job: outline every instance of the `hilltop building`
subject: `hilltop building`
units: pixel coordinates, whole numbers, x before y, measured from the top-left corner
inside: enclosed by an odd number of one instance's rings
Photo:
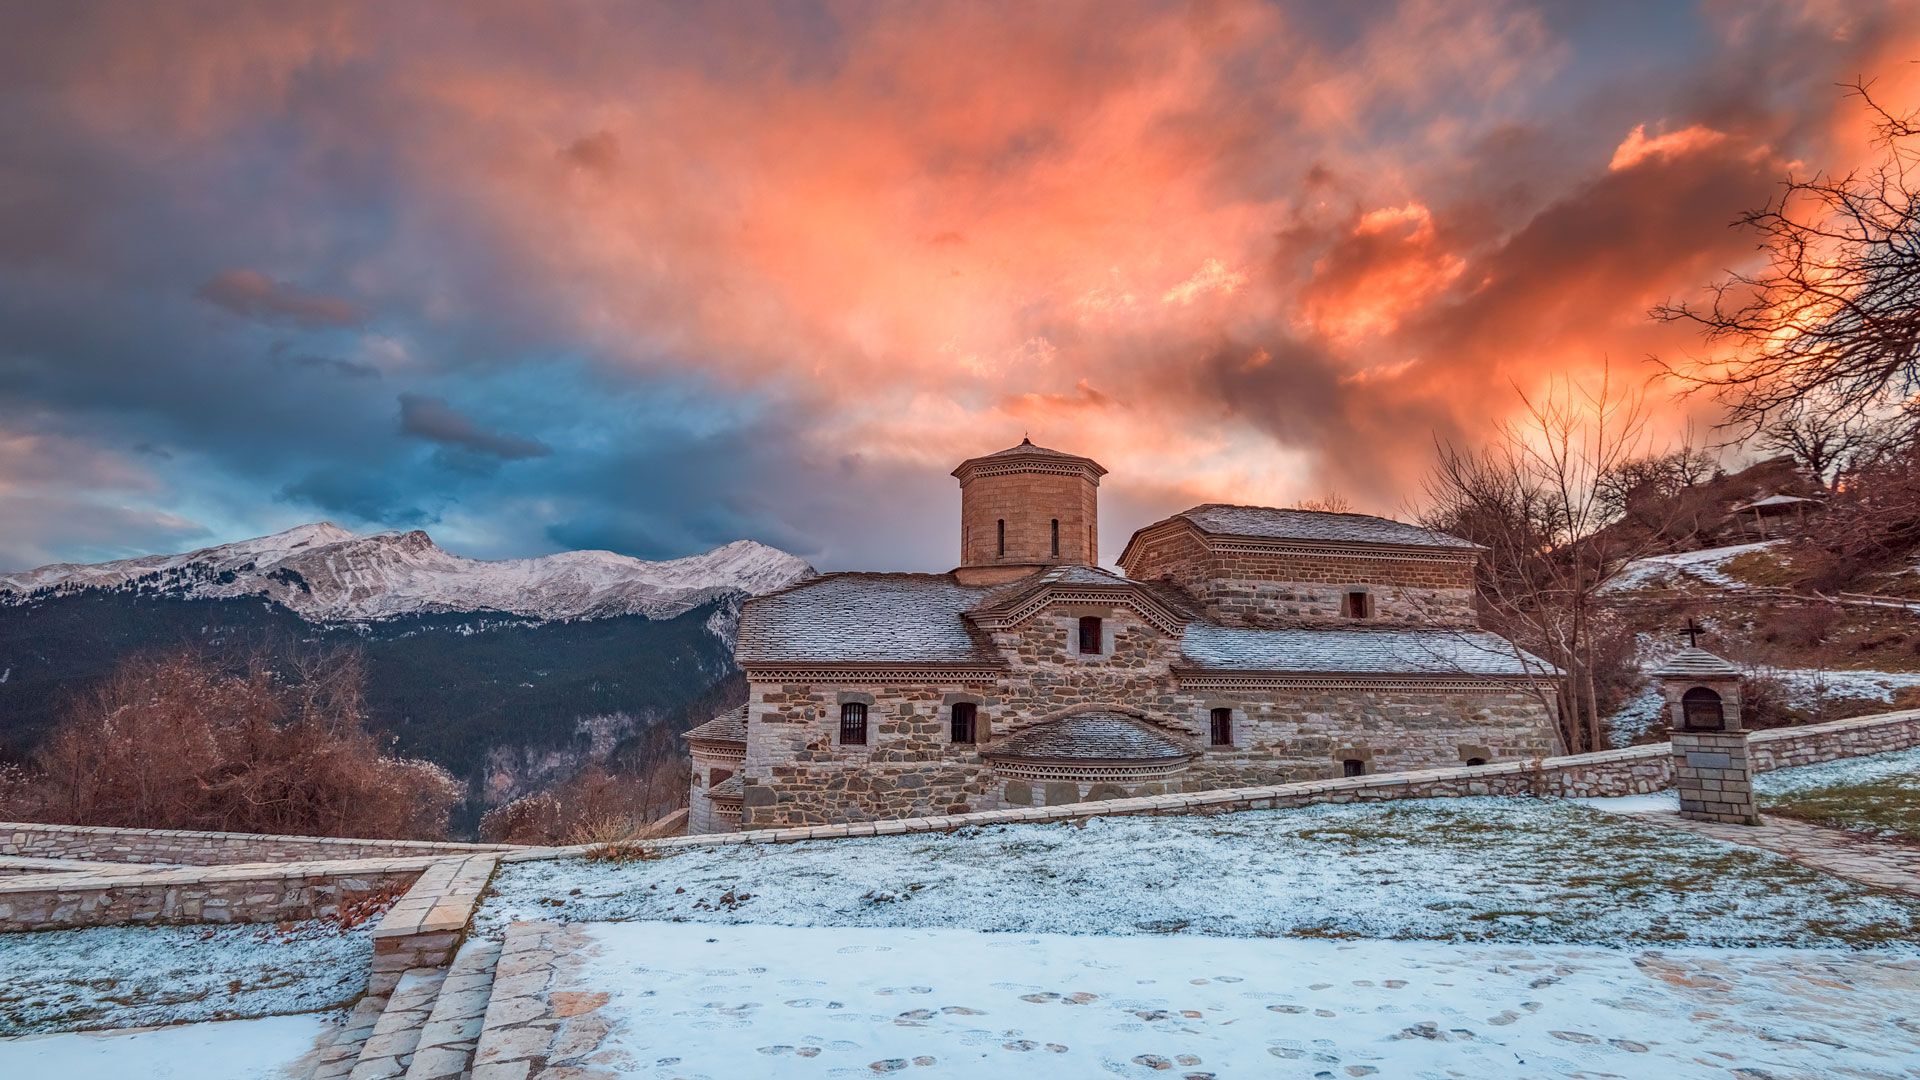
[[[1409,524],[1365,515],[1211,504],[1190,509],[1136,531],[1117,561],[1124,574],[1098,567],[1098,485],[1106,470],[1089,458],[1023,443],[961,464],[961,564],[949,573],[835,573],[816,577],[746,603],[735,653],[750,682],[749,702],[688,734],[693,764],[689,832],[909,817],[1529,758],[1559,753],[1551,709],[1553,668],[1475,624],[1475,544]]]

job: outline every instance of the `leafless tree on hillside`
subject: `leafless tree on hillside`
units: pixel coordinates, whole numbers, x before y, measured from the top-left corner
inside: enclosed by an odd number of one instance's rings
[[[1756,232],[1767,262],[1758,270],[1732,273],[1712,286],[1708,302],[1670,301],[1652,310],[1655,319],[1696,324],[1707,342],[1733,354],[1727,360],[1666,368],[1692,386],[1713,388],[1728,404],[1731,422],[1753,433],[1807,398],[1819,398],[1835,417],[1874,416],[1920,392],[1920,203],[1916,203],[1916,185],[1920,185],[1920,114],[1895,115],[1873,98],[1868,81],[1857,81],[1848,88],[1872,114],[1884,151],[1876,166],[1839,176],[1787,177],[1776,200],[1739,218],[1735,226]]]
[[[1810,399],[1794,403],[1768,420],[1758,433],[1759,447],[1792,456],[1823,489],[1858,455],[1870,449],[1884,437],[1879,425]]]

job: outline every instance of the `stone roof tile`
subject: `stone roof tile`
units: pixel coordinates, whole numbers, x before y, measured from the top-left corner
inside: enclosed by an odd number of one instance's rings
[[[993,591],[989,587],[960,585],[951,574],[839,573],[825,575],[746,602],[741,617],[735,657],[742,664],[870,662],[998,663],[989,641],[967,623],[963,615]]]
[[[1210,670],[1329,674],[1460,674],[1481,676],[1555,675],[1557,668],[1485,630],[1338,629],[1274,629],[1227,627],[1206,623],[1190,623],[1180,644],[1185,658],[1193,667]]]
[[[737,708],[718,714],[708,721],[688,731],[684,737],[688,739],[700,739],[714,741],[745,742],[748,706],[743,704]]]
[[[1689,647],[1676,652],[1651,673],[1654,677],[1673,678],[1739,678],[1742,674],[1740,669],[1725,659],[1697,647]]]
[[[1478,545],[1463,539],[1416,525],[1370,515],[1281,508],[1219,504],[1204,504],[1178,514],[1208,534],[1339,543],[1376,543],[1435,548],[1471,549]]]

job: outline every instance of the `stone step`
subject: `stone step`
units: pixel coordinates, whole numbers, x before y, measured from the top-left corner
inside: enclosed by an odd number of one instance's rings
[[[372,1034],[387,1003],[387,996],[370,994],[361,998],[328,1044],[319,1052],[311,1080],[346,1080],[357,1062],[361,1050]]]
[[[448,971],[405,1073],[406,1080],[458,1080],[470,1073],[501,953],[501,943],[470,938],[458,951]]]
[[[447,974],[444,968],[412,968],[401,975],[348,1074],[348,1080],[398,1080],[404,1075]]]

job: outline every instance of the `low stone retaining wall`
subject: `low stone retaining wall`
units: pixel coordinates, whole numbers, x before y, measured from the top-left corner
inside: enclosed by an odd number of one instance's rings
[[[513,850],[511,846],[415,841],[338,838],[199,831],[115,828],[25,823],[0,823],[0,856],[22,856],[121,863],[161,863],[204,866],[249,863],[393,858]]]
[[[407,858],[298,862],[162,869],[134,867],[0,878],[0,933],[127,924],[182,924],[279,922],[334,916],[344,903],[392,893],[405,887],[439,859],[431,855]]]
[[[655,850],[944,831],[970,826],[1071,821],[1103,816],[1203,814],[1335,803],[1480,796],[1606,797],[1649,793],[1673,786],[1671,744],[1659,743],[1611,751],[1491,765],[1415,771],[1277,785],[885,821],[695,835],[647,842]],[[1751,765],[1755,772],[1920,747],[1920,709],[1756,733],[1751,736]],[[566,848],[524,849],[501,856],[505,863],[572,856],[593,850],[591,845]]]

